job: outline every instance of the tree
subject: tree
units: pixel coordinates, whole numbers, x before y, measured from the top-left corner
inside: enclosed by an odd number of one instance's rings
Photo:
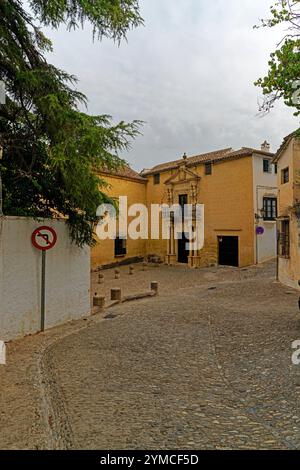
[[[271,55],[269,63],[269,70],[267,76],[258,80],[255,84],[263,89],[264,100],[261,109],[265,113],[269,112],[277,100],[283,99],[286,105],[295,108],[295,115],[300,115],[300,0],[278,0],[271,8],[271,18],[261,21],[261,26],[266,27],[274,27],[280,24],[287,24],[287,30],[285,35],[275,51]]]
[[[0,0],[0,80],[5,81],[7,92],[6,105],[0,105],[0,145],[3,149],[3,158],[0,162],[3,184],[3,212],[8,215],[21,215],[35,217],[54,217],[58,214],[66,217],[72,239],[79,245],[92,244],[94,225],[97,221],[96,210],[101,203],[110,201],[105,192],[105,184],[96,174],[102,169],[115,170],[125,163],[119,156],[119,152],[129,148],[131,139],[139,133],[140,122],[112,124],[110,115],[92,116],[79,110],[81,104],[87,105],[87,98],[76,89],[76,78],[48,63],[44,54],[52,50],[52,44],[35,23],[39,22],[57,28],[63,23],[69,28],[77,28],[87,20],[93,25],[93,36],[100,39],[106,37],[118,42],[125,38],[128,30],[143,23],[139,13],[138,0],[33,0],[29,1],[34,17],[26,11],[21,0]]]

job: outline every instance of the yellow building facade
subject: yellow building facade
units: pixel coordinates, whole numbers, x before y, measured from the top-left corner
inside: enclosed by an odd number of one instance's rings
[[[123,251],[122,248],[122,241],[119,242],[119,247],[116,242],[119,240],[110,240],[112,239],[101,240],[95,235],[96,244],[92,249],[92,268],[94,269],[100,266],[108,266],[125,262],[133,262],[144,258],[146,251],[146,240],[139,239],[137,240],[127,239]],[[113,199],[118,200],[119,196],[127,196],[128,205],[139,203],[146,204],[146,187],[147,181],[130,168],[126,167],[125,169],[121,170],[116,174],[101,173],[99,177],[109,185],[105,189],[106,194]],[[128,217],[128,223],[130,223],[132,218]]]
[[[117,255],[115,251],[116,245],[112,240],[100,241],[93,250],[92,263],[94,268],[132,260],[136,258],[145,258],[152,255],[169,264],[185,263],[191,267],[202,267],[221,264],[241,267],[252,265],[257,261],[256,252],[257,235],[256,237],[257,219],[255,212],[255,184],[254,157],[261,161],[261,171],[265,161],[271,162],[274,156],[268,149],[258,150],[243,148],[235,152],[230,148],[192,157],[184,157],[176,161],[158,165],[149,170],[144,170],[140,175],[136,174],[130,178],[122,175],[103,175],[110,185],[109,194],[114,197],[128,196],[128,204],[144,203],[148,209],[149,219],[149,235],[146,240],[135,240],[127,239],[124,255]],[[182,203],[194,205],[200,204],[204,205],[204,247],[200,250],[186,251],[185,238],[177,239],[175,226],[170,228],[170,239],[153,239],[150,232],[152,204],[165,204],[171,206]]]
[[[296,138],[293,133],[285,138],[282,145],[276,155],[274,162],[278,168],[278,222],[279,244],[278,248],[279,254],[279,281],[294,288],[298,288],[298,282],[300,279],[300,140]]]

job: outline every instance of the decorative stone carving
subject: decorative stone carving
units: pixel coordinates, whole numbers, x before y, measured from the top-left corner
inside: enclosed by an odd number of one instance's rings
[[[171,205],[173,204],[173,188],[168,188],[167,191],[167,196],[168,204]]]
[[[193,205],[197,203],[198,193],[198,191],[197,184],[192,183],[191,185],[190,194],[190,200]]]

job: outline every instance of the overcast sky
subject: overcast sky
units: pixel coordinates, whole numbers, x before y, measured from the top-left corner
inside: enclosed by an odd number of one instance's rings
[[[282,31],[269,29],[253,30],[253,25],[258,23],[259,18],[266,17],[273,0],[140,0],[141,10],[146,25],[128,33],[128,43],[124,42],[120,47],[108,40],[93,43],[90,28],[67,33],[64,27],[57,31],[46,31],[54,46],[54,52],[49,58],[52,63],[77,76],[79,80],[78,88],[86,94],[89,100],[89,112],[93,114],[111,114],[115,120],[144,120],[143,135],[133,142],[132,150],[123,156],[136,169],[148,168],[158,163],[179,158],[185,153],[192,155],[227,147],[238,148],[242,146],[259,147],[266,138],[271,144],[272,150],[276,150],[284,136],[298,127],[298,121],[292,114],[292,110],[280,104],[265,118],[258,117],[258,99],[262,92],[252,84],[256,79],[266,73],[269,55],[275,48],[282,36]]]

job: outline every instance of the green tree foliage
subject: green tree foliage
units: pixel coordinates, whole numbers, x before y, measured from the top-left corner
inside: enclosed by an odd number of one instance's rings
[[[269,62],[269,68],[267,76],[259,79],[255,84],[263,89],[264,100],[260,109],[264,112],[269,112],[277,100],[283,99],[287,106],[295,108],[295,115],[300,115],[300,0],[278,0],[271,8],[271,15],[269,19],[261,20],[261,26],[266,27],[274,27],[281,24],[287,27],[285,35],[275,51],[271,55]]]
[[[44,55],[52,49],[52,44],[37,24],[49,25],[56,28],[63,24],[70,28],[78,28],[87,20],[92,24],[94,34],[99,38],[107,37],[119,42],[126,37],[126,31],[142,23],[137,0],[30,0],[31,14],[26,11],[22,2],[18,0],[0,0],[0,79],[6,83],[7,100],[5,105],[0,105],[0,145],[3,149],[3,158],[0,162],[3,185],[3,212],[8,215],[20,215],[36,217],[54,217],[59,214],[67,218],[72,239],[79,245],[92,243],[94,225],[97,221],[96,210],[101,203],[110,201],[105,194],[105,185],[96,174],[101,169],[115,170],[125,163],[118,156],[120,152],[129,148],[131,140],[139,133],[140,122],[112,124],[110,115],[92,116],[79,110],[87,103],[86,97],[76,89],[76,78],[48,63]]]

